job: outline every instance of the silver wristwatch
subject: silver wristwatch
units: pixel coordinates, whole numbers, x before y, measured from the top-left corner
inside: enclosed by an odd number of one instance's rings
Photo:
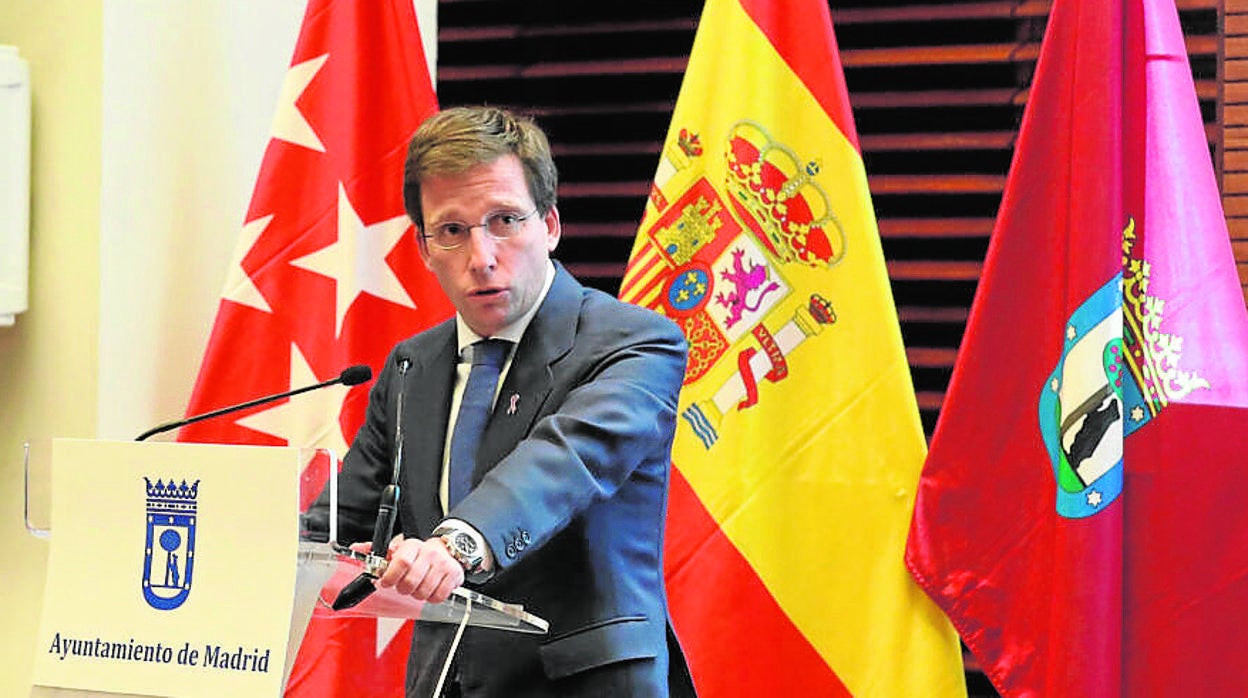
[[[470,575],[480,572],[484,557],[482,549],[475,538],[470,534],[464,531],[447,528],[441,528],[434,531],[434,535],[440,538],[446,546],[449,553],[464,569],[466,573]]]

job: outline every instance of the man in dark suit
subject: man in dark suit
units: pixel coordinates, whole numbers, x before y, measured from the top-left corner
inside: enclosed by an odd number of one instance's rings
[[[377,583],[422,600],[440,602],[465,581],[483,593],[516,604],[551,622],[545,637],[469,627],[458,647],[445,696],[669,696],[693,694],[685,664],[668,621],[661,560],[670,452],[687,348],[679,328],[661,316],[584,287],[549,257],[562,235],[555,200],[557,177],[546,138],[533,122],[497,108],[450,108],[426,120],[410,142],[404,184],[405,206],[417,229],[421,256],[455,306],[456,318],[397,344],[372,390],[366,420],[345,460],[340,497],[340,521],[346,538],[370,540],[382,490],[392,477],[398,393],[406,386],[399,522],[402,533],[389,544],[389,565]],[[431,696],[456,627],[427,623],[416,632],[408,668],[407,696]],[[482,391],[472,362],[502,378],[486,389],[481,419],[468,415]]]

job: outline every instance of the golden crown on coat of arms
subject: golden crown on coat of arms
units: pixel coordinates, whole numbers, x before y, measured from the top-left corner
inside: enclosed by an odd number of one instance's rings
[[[831,267],[841,260],[845,251],[844,230],[832,209],[825,191],[815,179],[821,167],[817,161],[804,162],[788,147],[775,141],[760,124],[744,119],[729,130],[725,155],[728,168],[725,183],[740,212],[751,217],[770,242],[774,252],[785,262],[798,261],[814,267]]]
[[[1195,371],[1181,369],[1183,337],[1162,331],[1166,301],[1149,293],[1151,266],[1137,246],[1136,222],[1131,217],[1123,231],[1123,260],[1124,274],[1123,285],[1124,319],[1123,339],[1127,349],[1126,364],[1137,380],[1145,403],[1154,415],[1170,402],[1182,399],[1197,389],[1210,389],[1210,383]]]

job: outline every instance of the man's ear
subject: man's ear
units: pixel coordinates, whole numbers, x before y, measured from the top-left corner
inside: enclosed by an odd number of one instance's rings
[[[557,206],[552,206],[550,211],[543,217],[548,229],[547,236],[547,248],[548,252],[553,252],[556,248],[561,237],[561,227],[560,218]]]

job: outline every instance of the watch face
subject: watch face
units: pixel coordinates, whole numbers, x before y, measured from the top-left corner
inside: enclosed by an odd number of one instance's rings
[[[454,545],[460,552],[466,555],[471,555],[475,553],[477,546],[475,541],[469,534],[462,532],[458,532],[453,538]]]

